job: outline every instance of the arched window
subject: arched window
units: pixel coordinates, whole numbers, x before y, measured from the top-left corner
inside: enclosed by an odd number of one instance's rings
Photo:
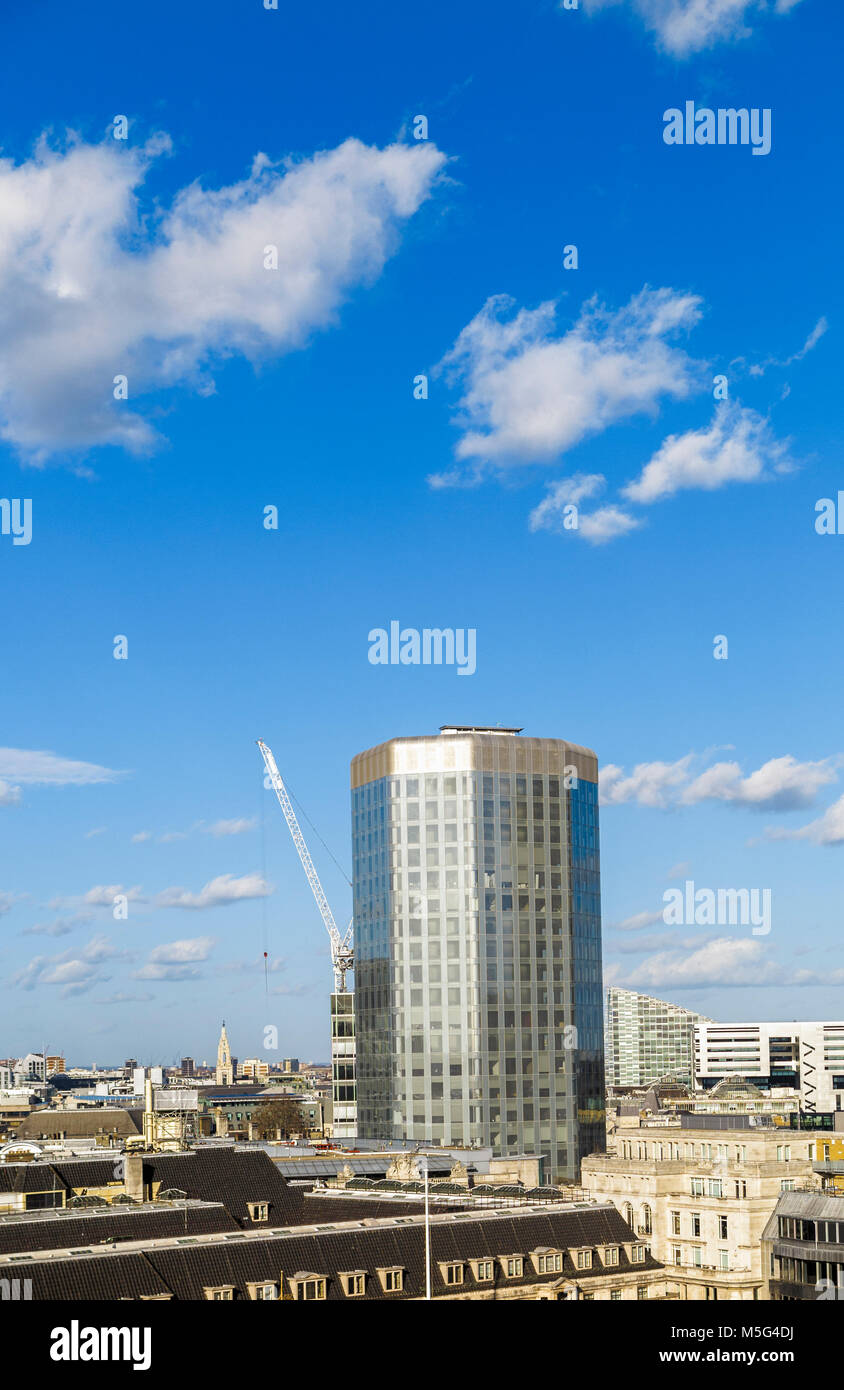
[[[644,1233],[650,1235],[652,1232],[652,1212],[649,1205],[645,1204],[642,1209],[642,1226]]]
[[[633,1208],[631,1203],[628,1202],[624,1204],[622,1212],[625,1221],[632,1229],[633,1225]]]

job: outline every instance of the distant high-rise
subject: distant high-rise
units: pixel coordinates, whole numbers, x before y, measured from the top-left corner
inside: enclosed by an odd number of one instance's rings
[[[629,990],[612,986],[607,990],[606,1059],[607,1084],[616,1087],[648,1085],[669,1074],[690,1085],[693,1073],[694,1029],[697,1024],[711,1021],[698,1014],[671,1003]]]
[[[215,1077],[217,1085],[232,1085],[234,1080],[234,1067],[224,1021],[223,1022],[218,1047]]]
[[[521,738],[519,729],[447,727],[438,736],[394,739],[357,756],[352,761],[356,1015],[358,1062],[358,1127],[361,1137],[491,1146],[499,1154],[542,1153],[550,1177],[577,1180],[582,1155],[605,1147],[597,759],[593,752],[560,740]]]
[[[187,1077],[191,1077],[195,1075],[195,1066],[194,1059],[190,1057],[183,1057],[180,1062],[180,1070],[183,1076]]]

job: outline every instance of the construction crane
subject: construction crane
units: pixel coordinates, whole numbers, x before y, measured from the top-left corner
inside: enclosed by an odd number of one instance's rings
[[[335,993],[347,993],[346,974],[354,968],[354,954],[352,942],[353,923],[350,922],[345,934],[341,936],[314,865],[291,802],[271,749],[260,738],[257,743],[262,754],[266,769],[291,833],[294,843],[330,939],[335,989]]]

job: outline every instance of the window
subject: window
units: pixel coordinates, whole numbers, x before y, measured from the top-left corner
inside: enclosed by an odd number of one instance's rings
[[[778,1145],[776,1151],[776,1158],[778,1162],[789,1162],[791,1157],[791,1150],[790,1145]]]
[[[606,1247],[603,1253],[604,1257],[604,1264],[606,1267],[617,1266],[619,1262],[619,1252],[618,1247]]]
[[[206,1299],[210,1301],[233,1301],[233,1286],[221,1286],[219,1287],[206,1287],[204,1291]]]
[[[561,1251],[545,1251],[536,1253],[535,1260],[536,1269],[538,1274],[557,1273],[562,1271],[562,1263],[563,1257]]]
[[[704,1196],[704,1178],[691,1178],[691,1196]]]
[[[718,1266],[721,1271],[729,1271],[729,1252],[723,1249],[718,1251],[719,1262]]]
[[[676,1266],[680,1266],[682,1263],[682,1249],[679,1245],[672,1247],[672,1263]]]
[[[364,1296],[366,1289],[366,1271],[351,1271],[340,1273],[340,1278],[346,1295],[349,1297]]]
[[[449,1286],[462,1285],[464,1280],[464,1268],[462,1263],[453,1263],[440,1266],[444,1281]]]
[[[578,1250],[576,1263],[579,1270],[586,1269],[591,1269],[592,1265],[592,1254],[591,1250]]]
[[[745,1180],[737,1180],[735,1183],[735,1194],[736,1198],[746,1198],[747,1194],[747,1184]]]
[[[265,1202],[261,1203],[252,1203],[248,1204],[248,1210],[251,1221],[267,1221],[269,1213],[269,1204]]]
[[[641,1234],[652,1234],[652,1212],[650,1206],[645,1204],[642,1209],[642,1217]]]
[[[508,1278],[512,1278],[521,1277],[523,1273],[523,1256],[511,1256],[509,1257],[502,1257],[500,1261],[503,1271]]]
[[[382,1287],[385,1292],[397,1292],[403,1290],[403,1278],[404,1270],[400,1267],[378,1269],[379,1277],[381,1281]]]
[[[478,1282],[491,1281],[493,1278],[494,1268],[492,1260],[480,1260],[473,1262],[474,1277]]]
[[[326,1278],[315,1274],[298,1274],[291,1282],[293,1286],[295,1298],[302,1301],[326,1300]]]
[[[621,1289],[612,1289],[610,1292],[610,1301],[620,1301],[622,1297],[622,1293]]]
[[[692,1248],[692,1264],[694,1268],[702,1268],[702,1248],[698,1246]]]
[[[646,1301],[648,1298],[648,1290],[646,1285],[638,1285],[636,1291],[637,1301]]]
[[[277,1289],[275,1284],[271,1283],[263,1284],[257,1283],[249,1283],[247,1287],[250,1298],[255,1301],[274,1301],[277,1297]]]
[[[680,1235],[680,1212],[675,1210],[670,1212],[671,1224],[671,1231],[673,1235]]]
[[[631,1263],[637,1263],[644,1262],[645,1256],[645,1247],[642,1245],[633,1245],[631,1248]]]
[[[719,1229],[719,1239],[728,1239],[728,1219],[726,1215],[721,1215],[718,1217]]]
[[[692,1236],[695,1238],[699,1238],[701,1234],[701,1220],[700,1213],[691,1213]]]

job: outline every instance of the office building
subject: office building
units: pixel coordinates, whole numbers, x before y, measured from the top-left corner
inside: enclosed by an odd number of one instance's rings
[[[821,1186],[813,1170],[815,1142],[811,1137],[751,1116],[680,1115],[676,1121],[642,1122],[639,1128],[619,1130],[610,1143],[610,1153],[592,1155],[583,1163],[582,1186],[594,1199],[614,1202],[624,1219],[675,1279],[674,1294],[682,1298],[706,1300],[766,1299],[768,1273],[761,1254],[761,1236],[781,1193],[809,1185]]]
[[[522,738],[518,729],[444,726],[438,736],[393,739],[352,759],[357,1058],[359,1132],[365,1139],[405,1139],[466,1146],[488,1145],[501,1154],[542,1153],[551,1179],[577,1181],[582,1156],[605,1145],[597,762],[594,752],[561,740]]]
[[[844,1094],[844,1021],[829,1022],[789,1022],[725,1024],[703,1023],[695,1027],[695,1077],[698,1085],[708,1089],[725,1077],[741,1075],[763,1090],[792,1089],[799,1092],[802,1110],[808,1114],[841,1111]]]
[[[773,1301],[836,1301],[844,1298],[844,1213],[840,1195],[802,1191],[782,1194],[763,1233],[762,1256],[769,1283],[769,1298]]]
[[[611,986],[607,992],[606,1041],[607,1085],[615,1087],[646,1086],[665,1077],[670,1076],[690,1084],[693,1072],[694,1026],[711,1020],[674,1004],[626,989]]]

